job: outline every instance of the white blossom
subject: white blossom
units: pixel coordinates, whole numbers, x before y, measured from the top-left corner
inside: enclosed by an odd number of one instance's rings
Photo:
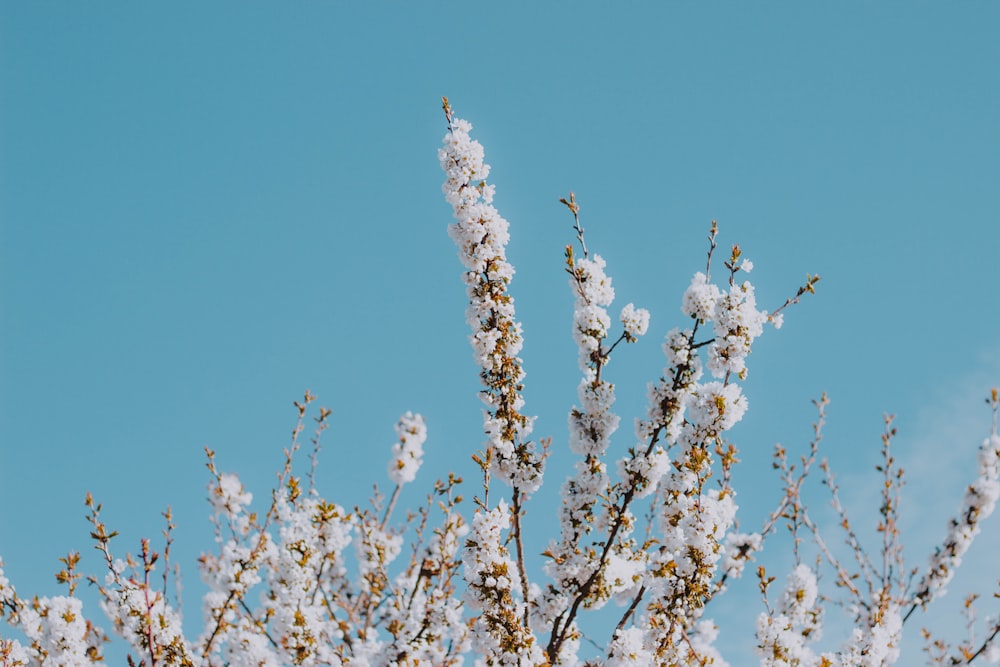
[[[690,285],[684,294],[681,309],[684,314],[702,321],[709,321],[714,320],[716,304],[720,295],[718,287],[708,281],[707,275],[698,271],[694,276]]]
[[[422,462],[423,451],[422,446],[426,439],[427,432],[422,415],[406,412],[400,419],[395,428],[400,442],[392,446],[392,456],[388,468],[388,476],[397,485],[405,484],[414,480]]]
[[[981,522],[993,512],[1000,494],[1000,436],[993,432],[981,445],[978,457],[978,476],[967,488],[961,510],[949,523],[947,535],[943,544],[936,549],[930,560],[929,568],[916,588],[916,601],[925,604],[942,595],[974,538],[981,531]]]
[[[252,501],[253,495],[245,490],[237,475],[229,473],[223,473],[209,487],[209,497],[214,511],[218,514],[233,516],[240,515]]]
[[[506,289],[514,274],[513,266],[506,259],[506,246],[509,240],[509,224],[492,205],[495,189],[485,182],[491,169],[484,161],[484,148],[469,135],[473,125],[451,115],[451,109],[446,105],[449,129],[438,152],[440,164],[446,175],[442,188],[447,202],[452,205],[455,221],[449,228],[449,234],[458,248],[460,261],[468,269],[464,276],[469,300],[466,318],[472,331],[470,339],[485,388],[481,396],[488,409],[484,421],[488,438],[487,445],[493,452],[493,474],[520,491],[530,493],[542,484],[542,460],[534,444],[528,438],[532,429],[532,419],[521,414],[521,388],[524,375],[518,355],[522,345],[521,325],[514,320],[514,301]]]
[[[650,315],[648,310],[640,308],[635,308],[633,304],[629,302],[622,310],[620,314],[620,320],[624,327],[627,336],[631,341],[645,334],[648,328]]]
[[[653,650],[644,646],[644,633],[639,627],[632,627],[617,631],[609,647],[609,659],[605,662],[606,667],[645,667],[655,663]]]

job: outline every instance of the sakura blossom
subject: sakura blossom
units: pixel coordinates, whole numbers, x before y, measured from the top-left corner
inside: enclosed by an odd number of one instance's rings
[[[400,442],[392,446],[392,458],[389,464],[388,472],[390,480],[399,485],[413,482],[422,463],[423,451],[422,447],[427,435],[427,430],[422,417],[407,411],[400,419],[396,426],[396,432]]]
[[[465,481],[453,473],[433,482],[422,478],[424,458],[454,451],[454,444],[435,442],[434,416],[405,411],[394,425],[396,440],[385,448],[385,492],[376,484],[368,502],[327,499],[316,486],[315,468],[331,410],[314,408],[311,392],[295,403],[298,418],[272,490],[255,496],[206,449],[209,477],[206,488],[214,540],[196,564],[205,591],[197,630],[184,614],[172,559],[174,524],[168,508],[162,548],[143,538],[136,553],[121,555],[119,535],[105,524],[101,505],[87,494],[87,517],[103,574],[85,578],[98,594],[100,610],[88,609],[78,594],[80,553],[68,553],[56,578],[67,594],[21,597],[0,566],[0,613],[15,636],[0,639],[0,667],[104,665],[105,632],[92,620],[99,611],[128,652],[130,664],[152,667],[266,667],[301,666],[416,667],[475,665],[534,667],[728,666],[715,606],[754,562],[761,607],[747,612],[745,632],[762,667],[884,667],[901,661],[904,627],[942,596],[1000,497],[1000,400],[995,388],[988,400],[993,419],[960,506],[936,549],[908,579],[898,520],[903,474],[893,453],[894,421],[886,415],[879,467],[878,547],[868,551],[853,526],[828,463],[819,458],[827,398],[818,399],[812,440],[804,455],[776,445],[773,462],[778,477],[776,507],[759,526],[739,508],[737,427],[750,408],[752,350],[769,325],[780,329],[787,309],[815,290],[819,277],[810,275],[796,293],[770,312],[759,308],[757,288],[742,278],[756,268],[735,244],[718,268],[719,225],[711,223],[707,250],[679,299],[679,316],[659,333],[663,357],[649,375],[645,407],[629,429],[621,429],[613,361],[636,351],[651,328],[651,312],[631,302],[612,312],[617,293],[608,262],[588,247],[576,194],[559,199],[571,212],[575,242],[564,247],[573,311],[564,323],[565,340],[576,348],[576,397],[567,396],[566,432],[551,439],[532,441],[536,419],[525,412],[524,336],[512,293],[515,271],[506,251],[514,226],[499,214],[484,148],[444,98],[446,132],[438,156],[467,300],[465,317],[482,407],[482,441],[463,452],[477,465],[481,480]],[[925,629],[930,664],[954,665],[1000,661],[1000,623],[995,612],[976,624],[974,595],[966,603],[969,634],[954,645]],[[822,470],[840,536],[852,560],[845,560],[811,510],[803,489],[815,468]],[[777,532],[790,535],[777,548],[791,568],[782,578],[767,571]],[[543,481],[560,475],[557,507],[536,506]],[[542,514],[558,525],[539,544],[524,526]],[[314,423],[312,469],[303,475],[300,450],[308,423]],[[572,461],[563,471],[546,465],[552,446]],[[845,609],[850,627],[845,633],[827,619]],[[426,492],[425,501],[403,508],[418,486]]]

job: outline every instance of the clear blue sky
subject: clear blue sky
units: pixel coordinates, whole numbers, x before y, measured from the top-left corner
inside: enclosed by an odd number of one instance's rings
[[[622,305],[630,300],[653,311],[650,335],[618,356],[610,369],[624,421],[615,448],[631,446],[631,420],[645,409],[645,386],[663,368],[659,337],[680,323],[679,296],[703,261],[708,223],[719,220],[722,244],[741,243],[762,303],[773,309],[811,273],[823,274],[818,295],[788,313],[783,330],[767,332],[750,358],[749,413],[734,435],[745,461],[738,473],[743,527],[754,528],[778,498],[768,457],[775,442],[805,448],[813,413],[809,400],[826,390],[832,398],[826,451],[859,510],[877,487],[873,472],[883,411],[899,415],[898,457],[911,473],[904,526],[913,564],[921,565],[959,500],[990,419],[981,399],[1000,379],[997,273],[1000,235],[1000,6],[990,3],[570,3],[493,4],[300,2],[59,3],[2,1],[0,8],[0,547],[8,575],[23,594],[56,594],[57,556],[81,549],[86,570],[99,571],[81,504],[88,489],[103,503],[122,552],[161,530],[160,512],[172,504],[190,627],[199,617],[196,554],[211,547],[202,448],[216,449],[220,469],[237,472],[263,502],[295,419],[291,402],[308,388],[334,412],[319,475],[322,492],[342,504],[363,503],[374,480],[382,484],[395,420],[405,409],[423,412],[428,424],[427,463],[409,499],[451,468],[472,475],[467,456],[482,442],[476,372],[466,340],[461,269],[445,230],[451,213],[441,196],[436,151],[445,129],[439,97],[446,94],[486,148],[500,211],[513,224],[509,257],[518,269],[513,288],[526,339],[527,413],[539,415],[536,432],[562,448],[578,376],[569,325],[572,299],[562,269],[562,247],[573,240],[570,217],[557,198],[576,191],[591,249],[605,256]],[[715,613],[726,621],[724,646],[746,646],[758,610],[752,586]],[[571,463],[558,453],[530,520],[538,540],[554,525],[550,504]],[[990,535],[970,554],[969,581],[988,592],[1000,573],[985,566],[1000,545],[1000,523],[989,522]],[[734,666],[753,662],[734,651]]]

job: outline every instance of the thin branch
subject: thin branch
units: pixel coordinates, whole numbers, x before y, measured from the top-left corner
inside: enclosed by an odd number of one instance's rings
[[[530,622],[529,585],[525,565],[521,518],[522,512],[522,492],[515,486],[512,492],[512,499],[511,510],[513,517],[513,531],[515,540],[517,569],[521,580],[522,596],[524,602],[523,627],[530,633]]]
[[[613,636],[623,629],[628,619],[634,612],[638,606],[646,590],[645,584],[638,591],[627,609],[619,621],[612,636]]]
[[[402,487],[402,484],[397,484],[394,489],[391,495],[382,520],[380,524],[380,528],[384,529],[388,522],[394,509]]]
[[[574,217],[574,229],[577,233],[577,239],[580,243],[583,254],[585,258],[589,257],[588,251],[584,239],[584,229],[580,226],[579,213],[580,208],[575,199],[575,194],[571,191],[569,194],[569,199],[561,198],[559,201],[569,208]]]

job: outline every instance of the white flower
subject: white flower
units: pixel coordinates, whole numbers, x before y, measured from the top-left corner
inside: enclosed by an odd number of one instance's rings
[[[650,315],[648,310],[644,309],[636,309],[632,303],[628,303],[622,310],[620,315],[620,319],[625,329],[626,336],[631,342],[645,334],[648,328]]]
[[[574,334],[576,341],[581,348],[589,353],[597,349],[601,340],[607,337],[607,331],[610,326],[610,320],[605,309],[595,305],[583,305],[574,312]],[[589,359],[589,355],[585,358]]]
[[[215,512],[221,514],[228,514],[234,517],[242,513],[245,507],[251,503],[253,497],[251,493],[245,491],[237,475],[230,473],[223,473],[209,485],[209,499]]]
[[[581,297],[588,303],[604,307],[609,306],[615,298],[615,294],[611,279],[605,272],[606,262],[601,256],[595,254],[590,258],[576,259],[575,265],[580,277],[579,281],[582,292]],[[576,285],[576,279],[572,279],[570,283]]]
[[[690,285],[683,296],[682,307],[682,312],[687,315],[703,321],[709,321],[714,318],[716,302],[720,294],[717,286],[708,282],[708,278],[704,273],[698,272],[694,276]]]
[[[631,627],[618,631],[615,635],[609,648],[609,658],[606,663],[607,667],[642,667],[655,663],[653,651],[643,645],[644,634],[640,628]]]
[[[400,419],[395,428],[400,441],[392,446],[392,457],[388,466],[388,476],[395,484],[400,485],[413,481],[421,465],[423,453],[422,445],[426,438],[426,428],[422,415],[406,412]]]
[[[739,385],[733,384],[724,384],[720,382],[709,382],[702,385],[697,389],[692,391],[692,397],[688,407],[689,420],[699,428],[721,431],[728,430],[739,421],[745,413],[747,408],[747,401]]]
[[[806,624],[805,616],[815,605],[818,595],[818,587],[815,573],[807,565],[799,564],[789,575],[778,606],[781,611],[787,614],[798,624]]]

